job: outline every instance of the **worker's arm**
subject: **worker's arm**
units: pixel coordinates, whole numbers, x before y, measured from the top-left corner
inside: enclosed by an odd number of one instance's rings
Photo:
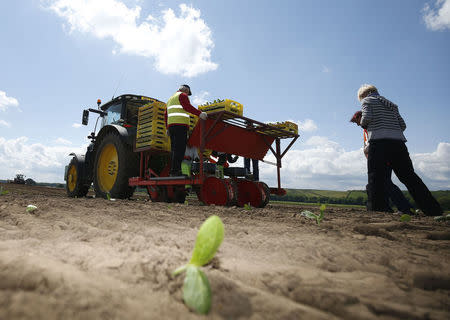
[[[194,115],[199,116],[201,112],[193,106],[191,105],[188,97],[187,94],[183,93],[182,93],[179,95],[179,99],[180,103],[184,110]]]
[[[397,110],[397,119],[398,119],[401,130],[404,131],[406,128],[406,124],[404,120],[401,116],[397,108],[396,112]]]
[[[371,121],[372,119],[372,112],[371,107],[367,104],[362,103],[362,109],[361,107],[362,114],[360,123],[361,127],[366,128]]]

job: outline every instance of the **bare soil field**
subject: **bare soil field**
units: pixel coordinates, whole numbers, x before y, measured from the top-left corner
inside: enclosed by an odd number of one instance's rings
[[[318,211],[317,207],[269,204],[265,209],[251,209],[204,206],[193,200],[186,204],[151,203],[147,197],[137,196],[129,200],[110,201],[91,197],[74,199],[66,197],[65,190],[8,184],[1,184],[10,193],[0,196],[0,319],[196,319],[205,318],[189,311],[182,301],[183,276],[173,277],[172,271],[189,261],[198,228],[209,215],[217,214],[225,225],[225,238],[213,262],[203,268],[209,279],[213,294],[212,309],[206,318],[217,319],[450,319],[450,222],[435,222],[432,217],[414,216],[411,222],[401,223],[399,215],[367,212],[354,208],[327,207],[324,220],[319,226],[299,214],[303,209]],[[30,203],[39,208],[31,214],[25,211]]]

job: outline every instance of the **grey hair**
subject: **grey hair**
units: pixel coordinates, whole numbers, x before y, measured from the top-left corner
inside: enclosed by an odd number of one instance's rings
[[[357,95],[359,102],[370,94],[374,92],[378,92],[378,90],[374,85],[368,84],[363,84],[359,89]]]

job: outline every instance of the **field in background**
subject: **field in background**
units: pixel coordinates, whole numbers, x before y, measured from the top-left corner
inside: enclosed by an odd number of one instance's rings
[[[312,204],[327,204],[341,206],[365,206],[367,199],[367,195],[365,190],[356,190],[340,191],[328,190],[306,189],[286,189],[287,193],[285,196],[277,196],[271,195],[271,201],[277,201],[283,203]],[[450,211],[450,190],[440,190],[438,191],[431,191],[433,195],[437,200],[445,211]],[[46,183],[38,182],[36,186],[44,186],[58,188],[65,188],[65,185],[61,183]],[[146,189],[142,188],[138,188],[136,192],[141,196],[145,196],[147,193]],[[414,201],[407,191],[403,191],[407,199],[414,205]],[[6,183],[6,180],[0,180],[0,183]],[[195,194],[187,198],[196,198]]]
[[[366,204],[367,198],[366,190],[331,191],[333,190],[300,189],[286,189],[287,193],[285,196],[271,196],[271,200],[276,201],[281,201],[286,203],[290,202],[312,204],[319,204],[350,205],[363,206]],[[445,211],[450,211],[450,190],[440,190],[438,191],[432,191],[433,196],[435,197]],[[414,205],[414,202],[408,191],[403,191],[407,199]]]

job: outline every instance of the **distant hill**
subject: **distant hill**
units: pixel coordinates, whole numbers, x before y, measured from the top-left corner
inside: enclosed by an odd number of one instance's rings
[[[367,194],[365,190],[332,191],[332,190],[302,189],[286,189],[287,194],[284,196],[279,196],[271,195],[271,200],[287,201],[313,203],[344,204],[359,205],[365,205],[367,200]],[[437,191],[432,191],[433,196],[437,199],[443,209],[447,211],[450,210],[450,190],[441,190]],[[403,191],[403,192],[413,205],[414,203],[408,191]]]

